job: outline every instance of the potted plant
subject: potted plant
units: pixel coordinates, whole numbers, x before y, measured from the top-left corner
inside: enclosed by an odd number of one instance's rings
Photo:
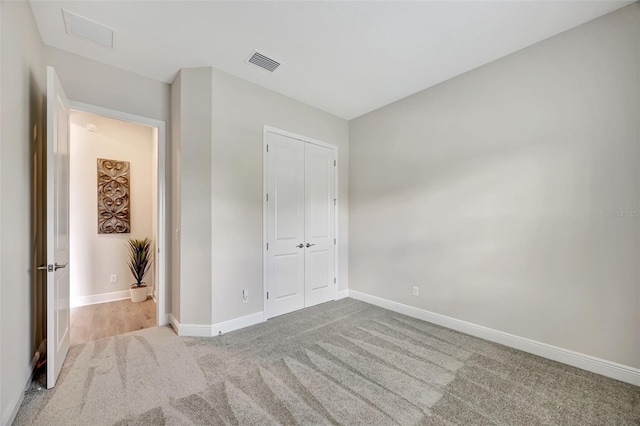
[[[130,290],[131,298],[132,302],[141,302],[147,299],[147,286],[143,281],[143,280],[151,265],[152,256],[151,249],[151,241],[147,238],[142,239],[128,239],[128,249],[129,253],[128,264],[129,268],[132,273],[136,283],[132,284]]]

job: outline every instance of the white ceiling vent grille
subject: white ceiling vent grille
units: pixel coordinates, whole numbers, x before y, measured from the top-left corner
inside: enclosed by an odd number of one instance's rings
[[[67,34],[90,41],[99,45],[110,48],[114,48],[114,30],[111,28],[104,25],[88,19],[65,9],[62,9],[63,17]]]
[[[265,55],[257,51],[254,51],[247,60],[247,62],[253,64],[270,72],[272,72],[280,66],[281,62],[268,57]]]

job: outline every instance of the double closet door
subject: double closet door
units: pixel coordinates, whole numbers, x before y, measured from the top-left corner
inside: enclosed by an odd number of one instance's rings
[[[269,132],[267,136],[266,168],[267,194],[267,203],[266,300],[267,317],[273,317],[335,299],[335,227],[335,184],[336,166],[334,149]]]

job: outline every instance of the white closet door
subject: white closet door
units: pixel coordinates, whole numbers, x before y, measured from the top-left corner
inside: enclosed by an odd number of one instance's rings
[[[334,253],[335,221],[334,209],[335,187],[334,150],[305,142],[305,308],[334,299],[335,287],[334,279],[335,275],[334,263],[335,259]]]
[[[304,166],[304,144],[297,140],[273,133],[268,133],[267,176],[268,193],[267,210],[267,241],[269,245],[267,252],[267,311],[269,318],[303,308],[305,303],[304,240],[305,225]]]

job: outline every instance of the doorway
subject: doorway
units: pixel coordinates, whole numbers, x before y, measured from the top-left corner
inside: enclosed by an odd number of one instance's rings
[[[337,241],[336,237],[337,223],[336,215],[337,205],[337,147],[276,129],[265,127],[265,137],[264,184],[265,188],[264,221],[265,245],[264,253],[265,263],[265,315],[267,319],[335,299],[337,282]]]
[[[70,102],[70,265],[70,336],[72,345],[159,325],[164,325],[164,254],[161,248],[164,237],[164,123],[84,104]],[[144,279],[146,300],[133,303],[129,289],[134,280],[128,266],[128,240],[132,238],[140,239],[149,238],[152,263]],[[105,174],[114,173],[114,168],[104,169],[116,165],[122,170],[122,175],[117,174],[117,182],[122,182],[127,190],[127,208],[118,211],[118,219],[111,223],[104,221],[105,209],[112,213],[112,208],[104,206],[115,201],[101,192],[98,182]]]

